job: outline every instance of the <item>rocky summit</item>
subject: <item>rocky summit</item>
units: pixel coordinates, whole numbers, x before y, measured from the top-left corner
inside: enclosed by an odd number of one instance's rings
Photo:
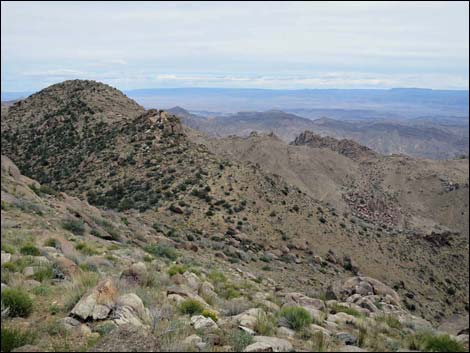
[[[178,117],[159,109],[146,110],[114,88],[98,82],[75,80],[56,84],[2,109],[1,212],[2,351],[235,351],[258,352],[304,351],[405,351],[468,350],[468,160],[426,161],[403,156],[384,156],[354,142],[321,137],[306,131],[290,145],[273,135],[252,134],[247,137],[210,138],[183,125]]]

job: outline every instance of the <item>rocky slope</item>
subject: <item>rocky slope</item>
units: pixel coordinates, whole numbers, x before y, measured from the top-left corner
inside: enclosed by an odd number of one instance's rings
[[[323,295],[311,289],[305,292],[270,278],[271,270],[264,267],[277,266],[278,260],[270,260],[262,267],[229,261],[210,247],[204,248],[194,240],[175,241],[146,224],[139,213],[120,213],[100,210],[79,199],[55,191],[21,175],[17,167],[7,158],[2,155],[2,240],[2,351],[54,351],[193,351],[352,351],[412,349],[428,350],[437,347],[462,351],[468,348],[468,324],[451,325],[448,332],[435,330],[429,322],[411,314],[396,291],[373,278],[353,275],[332,281]],[[318,268],[325,272],[342,272],[331,252],[326,260],[319,260]],[[234,234],[230,241],[245,244],[248,240],[240,234]]]
[[[425,230],[431,232],[441,228],[457,232],[468,238],[468,159],[442,161],[422,160],[399,155],[382,156],[352,141],[321,137],[307,131],[299,136],[294,143],[288,145],[274,135],[252,134],[247,138],[233,137],[218,139],[209,139],[199,135],[191,135],[193,139],[206,144],[211,151],[219,153],[228,158],[255,163],[263,169],[279,175],[314,198],[330,204],[341,212],[352,213],[359,218],[376,222],[386,227],[391,226],[397,229],[411,229],[419,233]]]
[[[99,257],[96,265],[101,278],[114,277],[133,263],[144,259],[145,252],[174,261],[174,247],[183,254],[180,265],[198,264],[197,268],[240,271],[257,283],[261,281],[260,293],[269,287],[273,293],[287,289],[318,297],[346,299],[333,287],[334,281],[343,281],[354,275],[376,278],[394,289],[401,298],[396,306],[422,316],[436,324],[455,312],[464,313],[468,308],[468,241],[455,234],[445,235],[445,243],[440,243],[443,234],[424,231],[417,235],[406,228],[384,227],[374,219],[362,220],[355,215],[342,212],[254,164],[230,159],[211,152],[206,145],[195,143],[175,117],[165,112],[154,110],[145,111],[123,95],[104,85],[92,82],[72,81],[53,86],[11,107],[2,120],[2,153],[7,153],[28,177],[39,179],[45,191],[38,185],[19,187],[2,176],[2,243],[10,255],[29,243],[44,244],[51,233],[60,242],[65,237],[68,243],[60,247],[62,252],[69,250],[76,266],[83,262],[76,254]],[[47,113],[45,107],[56,104],[56,99],[47,92],[59,91],[65,106]],[[220,289],[226,297],[237,296],[244,290],[241,284]],[[20,264],[8,265],[5,271],[13,272],[11,285],[15,286],[15,277],[27,267]],[[51,188],[68,193],[55,196],[43,196]],[[163,272],[173,265],[167,263],[151,268]],[[112,307],[120,302],[117,294],[108,300]],[[108,269],[102,269],[100,261],[112,261]],[[85,98],[77,111],[76,96]],[[125,104],[122,115],[114,105]],[[101,104],[93,94],[100,91]],[[28,193],[32,200],[20,201]],[[105,285],[113,294],[112,284]],[[297,348],[305,347],[300,339]],[[73,307],[63,311],[69,314]]]
[[[351,140],[339,140],[329,137],[322,137],[313,133],[310,131],[305,131],[295,138],[295,139],[291,144],[296,146],[305,145],[315,148],[327,148],[354,160],[358,160],[375,157],[377,154],[372,150]]]

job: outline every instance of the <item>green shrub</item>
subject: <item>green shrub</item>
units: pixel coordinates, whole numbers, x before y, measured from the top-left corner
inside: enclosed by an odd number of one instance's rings
[[[412,349],[417,349],[421,351],[432,352],[464,352],[468,351],[460,342],[456,341],[446,334],[439,335],[435,335],[431,333],[420,333],[415,338],[414,347],[409,347]]]
[[[57,304],[53,304],[48,307],[48,311],[51,315],[55,315],[59,313],[61,309]]]
[[[62,226],[64,229],[69,231],[76,235],[80,236],[84,234],[85,230],[84,222],[80,220],[77,220],[70,218],[68,219],[67,219],[62,222]]]
[[[235,352],[242,352],[248,346],[253,343],[253,337],[248,333],[244,331],[240,330],[235,330],[237,331],[233,331],[230,335],[229,342],[232,347],[233,347]]]
[[[220,272],[215,271],[211,271],[208,276],[209,280],[213,283],[225,283],[227,280],[224,274]]]
[[[2,242],[1,246],[1,250],[8,253],[13,254],[17,253],[16,252],[15,248],[12,246],[7,244],[3,244]]]
[[[49,285],[42,284],[32,289],[32,293],[35,295],[41,296],[45,296],[49,294],[51,291],[51,287],[47,286]]]
[[[50,247],[57,248],[61,245],[60,244],[57,240],[58,239],[52,238],[48,238],[44,244],[44,246]]]
[[[177,259],[178,255],[177,251],[173,248],[168,246],[160,245],[156,245],[152,244],[154,245],[148,245],[144,247],[144,250],[149,253],[155,256],[168,258],[168,259],[173,261]]]
[[[9,308],[8,315],[12,317],[26,317],[32,312],[32,308],[33,304],[31,299],[27,293],[20,289],[6,288],[1,293],[1,298],[2,306]]]
[[[188,268],[184,265],[172,265],[168,270],[168,274],[171,276],[173,276],[177,274],[183,274],[187,269]]]
[[[32,344],[35,338],[31,331],[23,331],[18,329],[6,327],[2,322],[1,331],[1,352],[10,352],[16,348],[20,347],[25,345]]]
[[[38,248],[35,246],[31,244],[27,244],[20,249],[20,253],[24,255],[36,256],[40,256],[40,252]]]
[[[47,185],[43,184],[42,184],[39,189],[40,193],[44,194],[55,195],[53,196],[58,195],[58,192],[51,187]]]
[[[84,263],[86,262],[82,263],[79,266],[80,269],[85,272],[99,272],[98,269],[97,265],[89,263]]]
[[[218,320],[217,314],[214,312],[207,309],[204,309],[201,315],[207,318],[211,318],[214,322],[217,322]]]
[[[107,335],[116,328],[116,325],[114,323],[110,322],[106,322],[98,325],[94,328],[94,331],[99,333],[101,337]]]
[[[184,301],[179,305],[179,309],[182,314],[186,314],[191,316],[195,315],[200,314],[203,312],[204,308],[202,304],[198,301],[193,299],[188,299]]]
[[[272,336],[274,333],[277,326],[275,320],[275,318],[271,315],[269,315],[264,312],[260,312],[257,316],[257,317],[254,329],[258,334],[265,336]]]
[[[229,300],[237,298],[241,296],[241,293],[235,288],[231,286],[227,286],[221,290],[220,293],[225,299]]]
[[[33,277],[35,280],[41,282],[54,278],[54,271],[52,265],[44,265],[37,268],[36,267]]]
[[[280,319],[284,321],[290,328],[298,331],[312,323],[312,318],[308,311],[301,307],[287,307],[280,310],[279,315]]]
[[[82,242],[75,245],[75,248],[85,254],[90,256],[99,254],[99,252],[87,244],[83,242]]]

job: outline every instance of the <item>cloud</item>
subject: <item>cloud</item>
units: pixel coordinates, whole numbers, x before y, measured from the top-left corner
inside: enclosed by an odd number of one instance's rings
[[[469,48],[469,7],[467,2],[195,2],[40,2],[24,2],[2,1],[1,21],[2,89],[7,84],[21,90],[37,89],[55,78],[76,76],[102,78],[128,85],[122,89],[142,87],[151,84],[231,84],[272,85],[278,82],[288,84],[281,76],[291,77],[291,84],[310,85],[348,84],[378,86],[394,83],[401,86],[415,81],[419,87],[436,83],[438,87],[456,86],[468,74]],[[332,72],[359,72],[368,76],[329,78],[323,77]],[[451,79],[439,81],[429,77],[438,75]],[[55,72],[59,68],[72,71]],[[460,87],[468,87],[467,81]]]

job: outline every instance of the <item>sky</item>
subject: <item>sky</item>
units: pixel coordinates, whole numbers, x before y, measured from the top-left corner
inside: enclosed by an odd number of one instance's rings
[[[1,1],[1,92],[19,92],[34,91],[64,80],[77,78],[101,81],[123,90],[141,88],[204,87],[291,89],[320,88],[372,88],[417,87],[440,89],[469,89],[469,2],[187,2],[16,2]]]

